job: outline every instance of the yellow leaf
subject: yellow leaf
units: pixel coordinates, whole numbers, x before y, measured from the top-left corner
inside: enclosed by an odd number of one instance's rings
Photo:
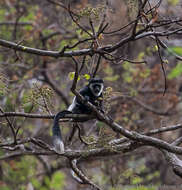
[[[70,72],[68,75],[69,79],[72,80],[74,79],[75,73],[76,72]]]
[[[98,37],[99,41],[100,40],[104,39],[103,34],[100,34]]]
[[[158,46],[156,44],[154,47],[155,51],[158,51]]]
[[[87,81],[88,80],[90,79],[90,75],[89,74],[85,74],[84,77]]]
[[[169,62],[166,58],[165,60],[164,58],[163,63],[168,64]]]
[[[69,79],[72,80],[73,80],[75,76],[75,72],[70,72],[68,75]],[[80,76],[78,76],[78,82],[80,80]]]

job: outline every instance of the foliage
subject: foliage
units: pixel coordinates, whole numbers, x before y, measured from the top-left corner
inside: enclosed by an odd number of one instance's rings
[[[53,189],[54,190],[59,190],[63,189],[64,185],[65,177],[63,173],[61,172],[56,172],[51,176],[51,180],[50,178],[46,176],[41,180],[40,179],[42,178],[38,178],[35,176],[39,176],[39,174],[37,170],[38,163],[36,161],[33,157],[25,157],[18,160],[13,160],[9,162],[2,162],[3,176],[3,183],[0,187],[0,188],[4,190],[17,189],[23,190],[26,189],[27,184],[31,183],[36,189],[45,190]]]
[[[52,89],[47,86],[39,86],[39,85],[35,83],[34,85],[33,83],[33,87],[31,91],[31,96],[30,94],[29,100],[32,104],[34,106],[38,106],[38,107],[43,109],[43,111],[49,111],[48,106],[51,106],[51,102],[53,94]]]
[[[32,179],[32,183],[33,185],[36,189],[45,190],[53,189],[54,190],[62,190],[64,186],[64,179],[65,177],[63,173],[61,172],[57,172],[52,175],[51,180],[49,177],[45,176],[45,178],[43,180],[43,184],[40,183],[39,180],[38,180],[35,178]]]
[[[97,121],[92,120],[80,125],[80,136],[76,133],[68,148],[67,141],[72,124],[61,123],[64,129],[64,141],[69,154],[65,156],[53,154],[52,150],[47,154],[48,148],[42,148],[43,144],[39,143],[35,144],[31,142],[19,143],[32,137],[36,140],[40,140],[52,147],[50,133],[53,119],[39,118],[45,113],[52,118],[54,113],[66,108],[72,100],[70,90],[75,74],[74,66],[71,56],[77,59],[80,70],[77,87],[78,91],[94,74],[104,79],[105,84],[103,101],[104,113],[109,117],[111,121],[115,122],[125,130],[134,131],[143,134],[151,130],[177,123],[181,120],[180,99],[178,90],[181,86],[182,72],[182,63],[177,56],[182,56],[181,37],[181,31],[171,34],[182,25],[177,16],[180,0],[168,0],[164,3],[156,5],[154,1],[121,0],[109,1],[104,5],[103,1],[91,1],[83,0],[71,1],[70,13],[66,1],[44,1],[38,0],[34,1],[0,0],[0,40],[10,41],[9,46],[0,46],[0,114],[8,112],[8,116],[1,117],[0,126],[0,156],[3,160],[0,165],[0,189],[5,190],[17,189],[22,190],[62,190],[70,187],[66,187],[66,183],[70,183],[72,189],[80,189],[71,178],[67,171],[70,167],[66,159],[78,158],[79,150],[83,151],[83,158],[89,151],[93,153],[92,159],[80,158],[78,165],[88,177],[105,189],[114,190],[118,189],[139,190],[156,190],[157,186],[167,183],[180,184],[179,179],[175,177],[173,173],[168,173],[164,158],[156,151],[149,151],[142,146],[134,151],[127,153],[115,149],[130,144],[129,140],[117,145],[108,143],[124,137],[119,133],[114,131],[101,120]],[[180,136],[179,131],[172,131],[156,137],[170,143]],[[164,95],[164,79],[167,75],[167,90]],[[139,12],[140,2],[147,2]],[[36,54],[24,53],[28,50],[39,52]],[[25,117],[15,116],[10,114],[21,114],[25,114]],[[17,135],[17,142],[13,143],[14,135]],[[97,153],[98,149],[103,151],[101,156]],[[42,150],[44,155],[34,154]],[[84,140],[89,146],[84,145],[80,140]],[[110,155],[109,151],[113,151],[114,156]],[[16,47],[10,49],[15,42]],[[22,51],[17,50],[23,45]],[[174,44],[168,48],[167,44]],[[15,156],[20,152],[22,156]],[[155,186],[146,186],[153,183]],[[39,55],[44,51],[44,56]],[[155,33],[149,37],[149,33]],[[32,115],[37,117],[32,119]]]
[[[21,158],[18,160],[12,160],[8,162],[2,162],[3,175],[3,179],[4,185],[3,183],[2,188],[9,190],[10,189],[18,189],[22,190],[26,189],[26,185],[29,181],[29,178],[31,178],[33,174],[34,175],[36,170],[35,166],[35,159],[34,159],[31,157],[23,157],[25,158]],[[30,164],[27,164],[28,163]]]
[[[179,2],[179,0],[168,0],[169,4],[173,5],[177,5]]]
[[[182,47],[178,46],[174,46],[176,47],[172,47],[168,48],[168,51],[176,54],[180,56],[182,56]]]
[[[4,76],[2,75],[4,74],[0,74],[0,96],[3,96],[7,94],[8,92],[8,84],[7,86],[8,79]]]
[[[168,75],[168,78],[171,79],[175,78],[180,76],[182,72],[182,62],[180,62],[175,66],[177,67],[174,67]]]
[[[88,6],[80,10],[78,17],[78,19],[83,18],[81,17],[86,17],[94,19],[99,19],[100,14],[102,14],[104,9],[104,6],[100,5],[96,5],[98,6],[95,8],[91,7],[93,6]]]

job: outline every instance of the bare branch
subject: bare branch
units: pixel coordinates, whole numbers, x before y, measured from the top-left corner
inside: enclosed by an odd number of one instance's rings
[[[74,123],[73,126],[72,132],[68,140],[70,142],[72,139],[76,131],[77,128],[78,130],[78,136],[81,142],[86,145],[90,145],[94,143],[89,143],[85,141],[82,137],[81,133],[81,129],[79,125],[77,124],[79,123]]]
[[[54,91],[59,95],[66,105],[66,106],[70,106],[68,105],[70,104],[67,98],[64,94],[57,86],[54,82],[49,75],[48,71],[47,70],[47,63],[45,60],[43,63],[43,67],[42,74],[44,77],[44,81],[51,86]]]
[[[74,56],[91,55],[94,53],[97,53],[102,54],[105,52],[109,53],[114,51],[117,49],[130,41],[133,41],[138,40],[145,37],[152,36],[167,36],[165,37],[175,34],[181,34],[182,28],[180,28],[172,31],[156,32],[142,32],[146,30],[146,29],[140,31],[136,33],[136,36],[134,37],[131,35],[123,39],[114,45],[112,46],[108,45],[110,46],[99,47],[95,50],[91,49],[84,49],[80,50],[70,51],[64,52],[67,47],[63,48],[64,50],[64,51],[52,51],[42,50],[34,48],[32,48],[20,45],[13,42],[8,41],[0,39],[0,44],[1,46],[16,50],[17,51],[21,51],[27,53],[33,54],[41,56],[48,56],[57,58],[60,57],[70,57]]]
[[[26,113],[16,112],[5,112],[1,114],[0,113],[0,117],[24,117],[29,118],[46,119],[52,119],[56,116],[54,115],[49,115],[33,114]],[[70,121],[75,122],[75,121],[79,122],[80,120],[80,122],[88,120],[95,118],[93,115],[81,114],[66,114],[66,116],[61,120],[59,120],[65,122],[65,118],[66,119],[67,119],[66,121]],[[73,120],[70,120],[71,119]]]
[[[73,56],[72,59],[74,61],[75,65],[75,73],[74,78],[71,89],[73,92],[76,88],[77,82],[79,76],[78,63],[77,61]]]
[[[159,149],[160,148],[164,149],[170,152],[178,154],[182,154],[182,148],[176,146],[172,146],[172,145],[162,140],[144,135],[138,133],[134,131],[130,131],[126,129],[120,125],[114,122],[113,121],[111,118],[98,111],[97,108],[90,103],[89,102],[85,102],[83,97],[75,90],[73,90],[73,93],[78,97],[81,102],[83,102],[96,114],[97,118],[106,124],[111,128],[117,133],[119,133],[128,138],[131,140],[139,142],[150,145],[154,147]]]
[[[158,54],[159,56],[162,69],[164,77],[164,89],[163,96],[164,96],[167,89],[167,84],[166,73],[164,65],[164,61],[163,61],[160,49],[159,42],[160,41],[158,37],[156,36],[155,36],[157,47]]]
[[[74,15],[76,16],[77,15],[73,12],[62,3],[57,1],[51,0],[47,0],[47,1],[60,7],[64,9],[69,12],[70,12]]]
[[[7,117],[5,116],[12,117],[20,117],[35,118],[39,118],[42,119],[40,118],[45,119],[53,119],[54,117],[54,115],[47,115],[37,114],[33,114],[18,112],[5,112],[1,114],[0,113],[0,117]]]
[[[89,33],[85,28],[81,26],[73,16],[72,12],[70,8],[71,5],[69,3],[68,8],[68,13],[69,13],[72,20],[76,25],[86,33],[92,38],[93,37],[92,34]]]
[[[57,58],[60,57],[69,57],[74,56],[89,55],[94,50],[88,49],[78,50],[65,52],[61,53],[60,51],[56,51],[42,50],[34,48],[32,48],[25,46],[20,45],[13,42],[8,41],[0,39],[0,45],[8,48],[13,49],[17,51],[21,51],[27,53],[33,54],[41,56],[48,56]]]
[[[182,128],[182,124],[176,124],[178,125],[174,125],[167,127],[162,127],[158,129],[154,129],[147,132],[141,133],[144,135],[150,135],[148,136],[153,135],[155,135],[161,133],[175,130],[180,129]],[[110,141],[109,144],[120,144],[126,142],[130,141],[129,140],[128,138],[121,138],[119,139],[115,139]]]
[[[121,61],[118,63],[117,64],[121,63],[121,62],[125,61],[129,62],[133,64],[144,64],[142,63],[147,64],[147,61],[143,60],[145,61],[135,61],[124,58],[119,58]]]
[[[123,98],[125,98],[134,102],[146,110],[153,113],[153,114],[165,116],[169,116],[175,114],[168,111],[169,110],[165,111],[161,111],[151,107],[151,106],[148,105],[136,98],[131,96],[123,95],[125,96],[120,96],[114,97],[110,100],[112,101]]]
[[[82,63],[79,70],[79,72],[80,74],[83,69],[85,65],[86,57],[86,55],[84,56],[83,57]]]
[[[9,119],[8,116],[5,116],[5,118],[11,130],[14,140],[14,144],[17,144],[17,138],[16,140],[17,135],[16,131],[13,125]],[[3,115],[4,113],[4,112],[0,106],[0,111]]]
[[[78,168],[76,164],[77,162],[75,158],[74,160],[70,161],[70,164],[72,169],[76,174],[79,178],[78,179],[80,178],[83,183],[84,184],[88,184],[92,186],[93,186],[93,188],[97,190],[101,190],[101,188],[100,188],[85,176],[83,172],[79,169]]]
[[[9,26],[13,26],[14,28],[14,25],[20,26],[24,26],[29,25],[33,26],[34,23],[32,22],[19,22],[17,23],[13,21],[7,21],[5,22],[0,22],[0,26],[5,25]]]
[[[93,73],[93,79],[96,75],[97,71],[98,71],[101,60],[102,57],[103,56],[99,55],[95,69],[95,71]]]
[[[161,151],[163,154],[166,160],[169,164],[170,165],[171,165],[175,174],[182,178],[182,160],[179,159],[176,155],[165,150],[160,149],[162,150]],[[180,137],[180,138],[173,142],[172,145],[177,145],[182,142],[182,137]]]

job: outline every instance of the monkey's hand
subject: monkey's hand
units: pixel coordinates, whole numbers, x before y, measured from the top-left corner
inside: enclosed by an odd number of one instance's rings
[[[90,99],[89,96],[84,96],[84,103],[89,102]]]

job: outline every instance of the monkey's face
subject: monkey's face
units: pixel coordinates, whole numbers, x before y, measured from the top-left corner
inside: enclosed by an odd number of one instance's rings
[[[103,91],[103,86],[104,88],[103,83],[91,83],[89,86],[90,89],[92,93],[95,97],[99,97]]]
[[[95,93],[98,94],[99,94],[99,93],[101,90],[101,85],[99,84],[95,84],[93,87]]]

